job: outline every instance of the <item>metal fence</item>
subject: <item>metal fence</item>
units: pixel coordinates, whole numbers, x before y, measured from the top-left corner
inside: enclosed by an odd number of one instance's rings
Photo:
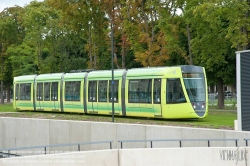
[[[224,101],[225,107],[237,107],[237,94],[235,93],[227,93],[225,94],[224,95]],[[208,96],[208,100],[209,106],[218,106],[218,93],[209,93]]]
[[[47,148],[54,147],[72,146],[77,146],[78,151],[81,151],[80,146],[82,145],[99,144],[107,143],[109,144],[109,148],[112,149],[112,142],[114,141],[112,141],[108,140],[110,141],[105,141],[89,142],[80,142],[76,143],[62,144],[43,145],[39,146],[30,146],[24,147],[10,148],[6,148],[0,149],[0,156],[1,156],[0,158],[4,158],[11,157],[22,156],[17,154],[12,153],[12,151],[18,151],[30,149],[44,149],[44,153],[46,156],[47,152]]]
[[[152,140],[119,140],[117,141],[121,143],[121,150],[123,147],[123,143],[128,142],[150,142],[150,147],[153,148],[153,142],[179,142],[179,147],[182,147],[182,142],[189,141],[204,141],[202,142],[206,141],[207,142],[207,146],[210,147],[210,142],[213,141],[235,141],[235,146],[238,147],[238,143],[239,139],[157,139],[159,140],[156,139]]]
[[[42,148],[44,149],[44,153],[43,154],[47,155],[47,148],[53,147],[72,146],[77,146],[78,151],[81,151],[80,146],[81,145],[98,144],[102,144],[104,143],[109,144],[109,148],[112,149],[112,142],[114,142],[109,140],[107,141],[87,142],[83,142],[64,144],[54,144],[50,145],[34,146],[21,147],[13,148],[6,148],[0,149],[0,158],[4,158],[22,156],[14,153],[13,152],[13,151],[17,151],[29,149],[37,149]],[[210,139],[161,139],[141,140],[118,140],[118,144],[119,142],[121,146],[121,149],[124,149],[123,144],[126,143],[150,142],[150,147],[153,148],[153,142],[178,142],[180,148],[182,147],[182,143],[185,142],[207,142],[207,147],[211,147],[210,144],[213,141],[233,141],[235,142],[235,146],[238,147],[238,143],[239,139],[227,139],[214,138]],[[246,141],[246,146],[248,146],[248,142],[250,139],[247,138],[243,140]]]

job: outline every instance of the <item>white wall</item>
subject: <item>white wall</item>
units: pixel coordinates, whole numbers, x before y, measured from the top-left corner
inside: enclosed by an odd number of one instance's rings
[[[226,148],[222,147],[208,148],[199,148],[169,148],[165,149],[161,148],[155,149],[133,149],[119,150],[119,166],[232,166],[245,166],[247,161],[243,155],[246,154],[249,160],[249,154],[245,153],[245,149],[243,148]],[[228,153],[233,153],[234,157],[229,156]],[[247,152],[248,152],[249,148],[248,147]]]
[[[25,119],[24,118],[0,118],[0,148],[8,148],[28,146],[33,146],[57,144],[65,144],[79,142],[87,142],[113,140],[113,149],[120,148],[120,144],[117,140],[131,140],[162,139],[211,139],[215,138],[224,139],[228,139],[232,138],[239,139],[239,146],[245,146],[244,138],[250,138],[250,132],[242,131],[226,130],[210,129],[185,127],[163,126],[152,125],[130,124],[99,122],[70,121],[64,120]],[[182,147],[207,147],[207,141],[190,141],[188,142],[182,142]],[[179,142],[153,142],[153,147],[158,148],[179,147]],[[82,145],[81,150],[92,150],[109,149],[109,144],[87,145]],[[210,144],[213,147],[221,147],[225,146],[230,147],[235,147],[235,141],[211,141]],[[123,148],[141,148],[150,147],[150,142],[144,142],[142,143],[123,143]],[[66,151],[70,150],[74,151],[78,148],[75,146],[73,147],[68,147],[52,148],[49,150],[57,150]]]
[[[57,154],[43,155],[33,156],[19,157],[0,159],[0,165],[3,166],[35,166],[66,166],[81,166],[85,165],[90,166],[118,166],[118,150],[101,150],[97,151],[79,152],[74,152],[61,154]]]
[[[226,147],[219,147],[201,148],[196,147],[194,148],[156,148],[133,149],[99,150],[95,151],[75,152],[68,153],[62,154],[55,154],[35,156],[0,159],[0,165],[3,166],[29,166],[33,165],[40,166],[65,166],[80,166],[84,165],[93,166],[212,166],[210,165],[217,166],[248,166],[249,152],[250,148],[246,148]]]

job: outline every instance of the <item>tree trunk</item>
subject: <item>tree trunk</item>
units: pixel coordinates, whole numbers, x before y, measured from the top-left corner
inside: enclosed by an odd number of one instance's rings
[[[98,69],[97,66],[97,59],[96,48],[96,44],[95,42],[93,48],[94,46],[93,51],[94,56],[93,54],[94,58],[94,69],[97,70]]]
[[[224,92],[223,85],[224,83],[222,79],[220,79],[222,78],[218,79],[218,108],[220,109],[224,109],[225,108],[224,103]]]
[[[7,89],[7,102],[10,102],[11,96],[11,88],[9,86],[5,89]]]
[[[91,33],[91,25],[89,25],[89,35],[88,33],[89,37],[88,41],[89,43],[89,51],[90,65],[89,64],[90,69],[94,69],[93,66],[93,61],[92,50],[92,46]]]
[[[115,64],[118,70],[119,68],[120,70],[120,66],[119,65],[117,56],[116,51],[116,45],[114,35],[114,27],[113,28],[113,57],[114,55],[113,59],[112,59]],[[114,26],[114,24],[112,25]]]
[[[187,24],[187,30],[188,38],[188,42],[189,56],[190,60],[189,64],[192,65],[193,65],[193,60],[191,48],[191,34],[189,24]]]
[[[124,32],[122,32],[122,69],[125,69],[126,68],[125,63],[125,54],[126,56],[125,52],[125,48],[126,46],[125,45],[125,41]]]
[[[214,90],[214,85],[212,85],[214,84],[210,85],[210,93],[215,93]]]
[[[116,52],[114,50],[114,59],[113,60],[116,65],[117,69],[121,69],[120,68],[118,61]],[[115,46],[114,47],[115,49]]]
[[[4,85],[3,81],[1,81],[1,89],[0,93],[2,94],[0,94],[1,100],[1,104],[4,104],[4,87],[3,89]]]

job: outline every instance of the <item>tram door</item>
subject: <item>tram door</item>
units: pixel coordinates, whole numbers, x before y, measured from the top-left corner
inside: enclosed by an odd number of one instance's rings
[[[43,88],[43,83],[37,83],[36,87],[37,85],[36,92],[36,110],[39,110],[37,111],[42,110],[44,109],[44,103],[43,99],[44,101],[44,96],[43,91],[44,93]]]
[[[128,100],[127,109],[128,115],[143,116],[147,117],[152,116],[154,116],[152,100],[152,79],[137,79],[133,80],[129,80],[128,93]]]
[[[140,103],[139,95],[140,97],[139,86],[140,80],[138,79],[131,79],[130,81],[129,79],[128,86],[128,102],[126,108],[126,115],[133,116],[140,116],[141,114],[140,109],[140,105],[139,101]]]
[[[98,112],[97,99],[97,81],[89,81],[88,92],[88,102],[87,109],[89,113],[96,113]]]
[[[51,105],[52,111],[59,111],[60,109],[60,105],[59,101],[60,103],[59,96],[59,89],[58,91],[59,87],[58,84],[60,83],[56,82],[52,82],[51,85],[51,102],[52,100]]]
[[[118,80],[114,80],[113,84],[114,86],[114,93],[113,91],[114,97],[114,112],[115,114],[119,114],[120,110],[121,110],[119,100],[118,89],[119,91],[119,82]],[[109,83],[109,100],[108,109],[111,114],[112,114],[112,80],[110,80]]]
[[[140,116],[147,116],[145,117],[151,116],[153,115],[153,111],[152,98],[152,79],[141,79],[139,83],[138,90],[139,88],[139,100],[140,112]]]
[[[153,88],[153,103],[154,115],[157,116],[162,116],[161,99],[161,84],[162,80],[160,79],[154,79]]]
[[[18,101],[19,88],[19,84],[16,84],[15,82],[14,87],[14,92],[13,105],[14,108],[17,108],[16,101],[17,99]]]
[[[98,81],[98,110],[101,111],[108,112],[108,104],[107,89],[108,81],[106,80],[101,80],[103,81]]]
[[[60,109],[59,101],[58,96],[58,82],[46,82],[42,83],[37,83],[36,94],[36,110],[39,111],[59,111]]]
[[[51,111],[50,107],[51,101],[50,88],[50,84],[52,83],[48,82],[44,82],[43,97],[43,106],[44,108],[42,109],[45,109],[49,111],[50,109]]]

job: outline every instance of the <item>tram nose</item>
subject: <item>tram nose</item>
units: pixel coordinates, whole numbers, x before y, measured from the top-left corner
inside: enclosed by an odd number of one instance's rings
[[[195,112],[199,117],[203,117],[205,115],[206,109],[206,103],[204,102],[193,102],[191,103],[193,108]]]
[[[192,102],[192,106],[194,110],[203,110],[207,107],[206,106],[205,102]]]

